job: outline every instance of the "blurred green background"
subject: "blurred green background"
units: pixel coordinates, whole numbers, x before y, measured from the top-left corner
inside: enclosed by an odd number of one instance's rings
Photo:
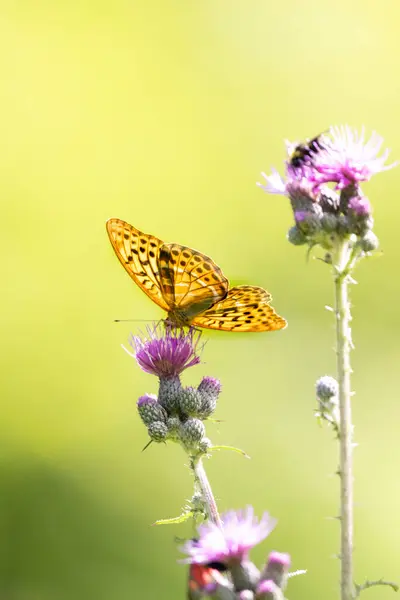
[[[207,427],[212,441],[243,447],[252,457],[251,462],[231,453],[218,453],[206,464],[221,510],[253,504],[259,514],[266,509],[279,519],[278,529],[252,555],[260,563],[271,549],[291,552],[294,568],[307,568],[309,573],[290,582],[288,597],[332,600],[338,598],[338,523],[327,518],[338,509],[337,456],[331,433],[318,427],[313,417],[315,378],[335,370],[333,317],[323,307],[333,301],[329,269],[288,244],[285,237],[292,218],[287,200],[263,194],[255,185],[261,171],[280,166],[284,157],[283,137],[293,140],[316,135],[331,124],[347,123],[382,133],[394,159],[400,158],[399,4],[393,0],[270,2],[264,0],[102,1],[3,0],[0,5],[0,142],[2,278],[2,368],[0,503],[0,597],[5,600],[184,599],[186,569],[177,563],[176,536],[190,536],[191,526],[150,527],[157,518],[175,516],[191,493],[191,479],[182,450],[170,444],[140,451],[148,439],[134,408],[138,395],[156,391],[155,378],[141,372],[119,346],[144,323],[113,324],[113,318],[159,319],[163,314],[130,280],[115,258],[103,227],[108,216],[119,217],[163,239],[189,245],[211,255],[234,284],[260,284],[272,292],[276,309],[290,321],[287,330],[271,334],[206,333],[205,363],[185,374],[187,383],[197,384],[204,373],[221,378],[224,389],[216,416],[224,422]],[[359,285],[352,290],[356,439],[356,578],[399,578],[399,361],[400,297],[398,233],[400,170],[376,176],[364,189],[375,205],[376,230],[384,253],[363,263],[357,272]],[[370,600],[391,596],[391,590],[376,588],[368,592]]]

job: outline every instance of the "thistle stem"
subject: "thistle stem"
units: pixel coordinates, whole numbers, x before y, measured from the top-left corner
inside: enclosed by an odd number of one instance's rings
[[[194,474],[195,480],[201,491],[203,499],[208,515],[209,520],[220,528],[222,527],[222,523],[219,514],[216,502],[213,494],[212,489],[205,471],[201,456],[197,457],[191,457],[191,468]]]
[[[350,600],[354,599],[353,572],[353,492],[352,453],[353,447],[352,436],[353,430],[351,408],[351,393],[350,380],[351,368],[350,364],[351,334],[350,323],[351,317],[348,293],[349,275],[352,259],[348,241],[342,241],[337,252],[335,268],[335,305],[337,352],[337,370],[339,393],[340,427],[339,437],[340,455],[340,466],[339,470],[340,482],[340,503],[341,547],[340,553],[341,565],[341,600]]]

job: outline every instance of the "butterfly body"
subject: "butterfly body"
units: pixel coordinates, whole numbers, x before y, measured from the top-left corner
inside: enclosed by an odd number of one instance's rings
[[[239,286],[229,289],[229,282],[220,269],[211,258],[191,248],[174,243],[165,243],[154,236],[144,233],[122,220],[113,218],[107,221],[106,226],[110,241],[119,260],[135,283],[157,304],[167,312],[167,322],[177,327],[192,326],[229,331],[264,331],[280,329],[286,326],[286,321],[275,312],[269,305],[271,297],[264,289],[254,286]]]

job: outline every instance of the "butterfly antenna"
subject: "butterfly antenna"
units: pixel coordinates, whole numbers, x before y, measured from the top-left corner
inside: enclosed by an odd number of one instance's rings
[[[151,319],[146,319],[148,320],[142,319],[115,319],[112,321],[116,323],[125,322],[155,322]]]

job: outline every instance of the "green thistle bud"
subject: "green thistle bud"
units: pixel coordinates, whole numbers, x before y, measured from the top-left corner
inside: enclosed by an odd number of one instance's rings
[[[334,214],[330,213],[325,213],[321,219],[321,225],[323,230],[327,233],[331,233],[335,231],[338,225],[338,219]]]
[[[217,405],[217,401],[221,390],[221,384],[219,380],[212,377],[206,376],[202,380],[198,387],[198,392],[200,393],[202,401],[200,411],[198,416],[202,418],[206,418],[210,416],[215,410]]]
[[[321,230],[321,215],[311,212],[301,210],[297,210],[294,214],[296,224],[300,231],[305,235],[309,237],[314,235]]]
[[[318,403],[318,408],[316,412],[317,417],[326,421],[329,423],[338,431],[339,424],[340,420],[338,402],[338,383],[332,376],[323,376],[316,381],[316,392]]]
[[[178,440],[180,436],[180,427],[181,423],[178,417],[171,417],[167,419],[166,423],[168,431],[168,436],[167,434],[168,439],[170,439],[174,441]]]
[[[379,241],[376,235],[371,231],[367,231],[361,239],[360,242],[360,246],[365,253],[373,252],[374,251],[378,249],[379,245]]]
[[[159,421],[157,421],[150,424],[148,428],[148,432],[151,439],[155,442],[164,442],[167,437],[168,433],[168,429],[166,423]]]
[[[316,391],[317,397],[324,400],[328,400],[338,394],[338,382],[333,377],[325,375],[319,378],[316,383],[315,388],[316,386]]]
[[[179,394],[177,398],[179,408],[181,412],[187,415],[196,416],[198,415],[202,405],[202,397],[199,391],[192,387],[187,387],[186,389],[182,389]]]
[[[202,421],[198,419],[194,418],[189,418],[185,423],[181,424],[180,433],[181,440],[187,445],[190,446],[197,444],[201,441],[205,434],[205,427]]]
[[[337,219],[337,233],[341,236],[346,236],[350,234],[352,229],[350,223],[348,219],[345,215],[339,215]]]
[[[307,238],[301,230],[295,225],[288,230],[287,237],[288,241],[292,244],[296,246],[298,246],[303,245],[307,243]]]
[[[182,388],[179,376],[172,375],[174,376],[160,378],[159,383],[159,392],[158,396],[159,402],[165,409],[169,415],[177,412],[178,405],[177,398]]]
[[[213,445],[210,439],[205,437],[203,437],[200,442],[199,445],[199,449],[201,453],[207,454],[209,450],[212,446]]]
[[[260,572],[256,566],[249,560],[242,559],[241,561],[232,561],[232,564],[230,564],[230,570],[235,589],[239,590],[244,589],[254,589],[256,586],[260,578]]]
[[[152,423],[158,421],[166,421],[167,417],[167,414],[163,407],[159,404],[155,395],[151,394],[147,394],[140,397],[137,403],[138,412],[144,424],[148,426]]]

